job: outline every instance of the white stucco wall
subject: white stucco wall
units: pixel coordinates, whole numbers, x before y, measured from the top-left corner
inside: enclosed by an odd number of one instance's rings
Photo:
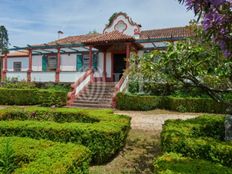
[[[107,52],[106,57],[106,69],[107,77],[111,77],[111,64],[112,66],[111,61],[111,53],[109,52]]]
[[[61,71],[76,71],[76,59],[77,55],[76,57],[77,54],[73,54],[67,55],[69,54],[63,54],[65,55],[61,55],[61,67],[60,65]]]
[[[99,51],[98,58],[98,64],[97,71],[95,71],[94,76],[95,77],[102,77],[104,68],[103,65],[104,67],[104,53],[100,52]]]
[[[89,75],[81,84],[77,86],[75,95],[76,95],[82,90],[83,90],[84,87],[89,83],[91,79],[91,75]]]
[[[27,72],[7,72],[6,74],[6,78],[9,80],[17,79],[19,81],[27,81]]]
[[[31,80],[37,82],[55,82],[55,72],[32,72],[31,75]]]
[[[108,33],[114,31],[115,31],[115,25],[117,25],[119,21],[123,21],[127,27],[125,31],[123,33],[127,35],[132,36],[136,38],[139,38],[139,35],[136,34],[135,36],[135,30],[138,31],[141,29],[138,26],[134,25],[132,25],[130,24],[128,19],[123,15],[119,15],[113,22],[111,26],[107,28],[106,28],[104,32],[106,33],[106,32]]]
[[[32,71],[42,71],[42,55],[33,55],[32,58]]]
[[[75,82],[85,74],[85,72],[60,72],[60,82],[73,82],[71,83]]]
[[[14,71],[14,70],[13,66],[14,62],[21,62],[22,66],[21,72],[22,71],[27,71],[28,69],[28,57],[17,57],[13,58],[8,58],[7,61],[7,70],[10,71]]]
[[[138,52],[138,56],[141,57],[144,55],[144,51],[143,50],[139,50]]]

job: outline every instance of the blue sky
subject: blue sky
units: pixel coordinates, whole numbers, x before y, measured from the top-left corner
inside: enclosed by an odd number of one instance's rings
[[[57,39],[57,31],[62,30],[65,36],[84,34],[90,31],[95,30],[102,32],[110,16],[115,12],[124,11],[136,22],[141,24],[143,30],[187,25],[190,20],[194,18],[193,12],[187,12],[184,6],[180,5],[177,0],[0,0],[0,25],[3,25],[7,28],[11,45],[24,46],[27,44],[45,43]]]

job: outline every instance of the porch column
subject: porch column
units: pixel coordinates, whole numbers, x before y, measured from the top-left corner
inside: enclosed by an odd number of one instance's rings
[[[129,68],[130,60],[130,55],[131,43],[126,43],[126,60],[127,58],[126,63],[126,68],[128,69]]]
[[[103,81],[106,82],[107,75],[106,72],[106,51],[104,51],[103,65]]]
[[[57,52],[58,50],[57,55],[57,62],[56,75],[55,81],[57,84],[60,80],[60,70],[61,60],[60,49],[62,48],[58,47],[60,48],[57,48]]]
[[[3,58],[3,62],[1,63],[3,63],[2,72],[2,79],[0,80],[4,81],[6,79],[7,67],[7,54],[6,52]]]
[[[32,66],[32,49],[29,49],[29,52],[28,63],[29,61],[28,66],[27,79],[28,82],[31,82],[31,78]]]
[[[92,69],[93,59],[92,53],[93,55],[92,50],[92,46],[89,46],[89,69]]]

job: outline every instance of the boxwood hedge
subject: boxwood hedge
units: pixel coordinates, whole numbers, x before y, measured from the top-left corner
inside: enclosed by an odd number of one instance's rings
[[[149,110],[158,108],[171,110],[183,112],[197,112],[216,113],[226,113],[229,105],[224,103],[218,103],[209,98],[184,98],[165,96],[148,96],[134,95],[119,93],[116,100],[117,102],[117,108],[123,110]]]
[[[36,140],[28,138],[10,137],[0,137],[0,153],[1,165],[1,173],[4,169],[4,173],[24,174],[60,174],[68,174],[73,173],[80,174],[84,174],[88,173],[88,165],[90,161],[91,153],[85,146],[79,145],[68,143],[68,144],[53,142],[45,140]]]
[[[217,115],[206,115],[194,119],[184,120],[186,121],[180,120],[170,120],[166,121],[163,127],[163,130],[161,134],[161,142],[162,148],[164,152],[174,152],[183,154],[185,156],[192,157],[192,158],[208,160],[212,162],[220,163],[221,164],[230,167],[232,166],[232,142],[224,142],[224,121],[225,117]]]
[[[184,157],[180,154],[171,153],[167,153],[157,159],[154,163],[156,173],[161,174],[198,174],[196,173],[203,174],[228,174],[232,173],[232,168],[225,167],[220,164],[210,162],[205,160],[193,159],[188,157]]]
[[[98,163],[102,163],[108,160],[120,150],[124,145],[127,134],[130,128],[130,120],[128,117],[120,115],[115,115],[111,110],[91,110],[79,109],[59,108],[55,109],[49,108],[31,107],[29,108],[11,108],[0,110],[0,136],[12,136],[29,137],[37,139],[46,139],[61,142],[70,142],[84,145],[91,150],[93,157],[93,162]]]
[[[0,105],[36,105],[47,106],[51,106],[55,105],[56,106],[62,106],[66,105],[67,93],[63,91],[58,91],[46,89],[14,89],[4,88],[0,88]]]

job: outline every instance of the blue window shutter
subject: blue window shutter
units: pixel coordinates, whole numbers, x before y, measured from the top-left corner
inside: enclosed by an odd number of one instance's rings
[[[93,67],[96,71],[97,70],[98,64],[98,54],[93,54]]]
[[[80,72],[81,70],[82,72],[83,64],[83,55],[81,54],[79,55],[77,55],[76,64],[76,70]]]
[[[43,55],[42,58],[42,71],[47,71],[47,59],[46,55]]]

